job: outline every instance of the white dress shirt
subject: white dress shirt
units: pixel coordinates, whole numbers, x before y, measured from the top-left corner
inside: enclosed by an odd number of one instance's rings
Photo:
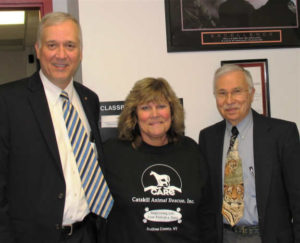
[[[63,172],[66,185],[65,202],[62,226],[63,225],[68,225],[78,221],[82,221],[85,216],[90,212],[85,195],[82,187],[81,180],[71,144],[67,131],[65,122],[63,116],[62,108],[63,100],[60,96],[62,90],[46,78],[44,74],[40,70],[40,75],[46,95],[54,128]],[[73,79],[68,86],[63,90],[68,93],[70,101],[76,109],[89,136],[91,130],[79,97],[73,85]]]

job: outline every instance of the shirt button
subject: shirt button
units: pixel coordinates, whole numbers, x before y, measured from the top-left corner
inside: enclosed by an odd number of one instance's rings
[[[58,196],[59,199],[63,199],[64,197],[64,193],[59,193]]]

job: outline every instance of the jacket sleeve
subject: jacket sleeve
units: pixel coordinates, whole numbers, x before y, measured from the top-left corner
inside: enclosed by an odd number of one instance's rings
[[[10,146],[9,137],[9,128],[8,111],[7,107],[4,103],[3,96],[2,99],[0,93],[0,242],[12,243],[14,242],[13,235],[9,214],[9,208],[7,190],[8,185],[9,155]]]
[[[300,144],[299,133],[296,124],[293,123],[292,125],[287,127],[282,133],[281,138],[278,143],[278,151],[281,164],[283,171],[285,186],[288,194],[290,205],[290,209],[292,213],[293,223],[294,238],[294,242],[300,242],[300,181],[299,177],[300,167]]]

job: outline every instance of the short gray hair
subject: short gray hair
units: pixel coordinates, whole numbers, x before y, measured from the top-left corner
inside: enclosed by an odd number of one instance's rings
[[[80,25],[77,19],[75,18],[71,15],[67,13],[61,12],[53,12],[49,13],[44,16],[39,24],[37,32],[37,41],[39,49],[41,46],[41,40],[44,29],[47,27],[55,25],[62,23],[66,21],[71,21],[77,26],[78,32],[78,37],[80,45],[81,50],[82,48],[82,33]]]
[[[234,64],[227,64],[223,65],[219,68],[216,71],[214,75],[213,88],[215,94],[216,88],[216,83],[217,81],[221,76],[230,72],[239,71],[243,72],[245,76],[245,79],[247,83],[249,88],[249,92],[251,92],[253,88],[253,82],[251,74],[249,71],[238,65]]]

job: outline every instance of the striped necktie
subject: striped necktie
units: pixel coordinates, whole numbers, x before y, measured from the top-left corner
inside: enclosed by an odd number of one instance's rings
[[[232,135],[230,141],[230,145],[227,154],[226,162],[224,172],[224,196],[223,200],[222,213],[224,217],[228,222],[232,226],[236,225],[240,220],[243,216],[244,208],[244,189],[243,176],[242,161],[239,155],[238,150],[238,141],[237,137],[239,133],[237,128],[233,126],[232,131]]]
[[[79,116],[75,108],[70,101],[67,92],[63,91],[60,95],[63,99],[63,103],[62,107],[63,111],[63,114],[71,144],[74,154],[83,187],[87,201],[89,207],[91,211],[104,218],[107,218],[110,211],[112,207],[114,201],[110,192],[101,169],[98,163],[95,152],[92,145],[89,140],[87,133]]]

